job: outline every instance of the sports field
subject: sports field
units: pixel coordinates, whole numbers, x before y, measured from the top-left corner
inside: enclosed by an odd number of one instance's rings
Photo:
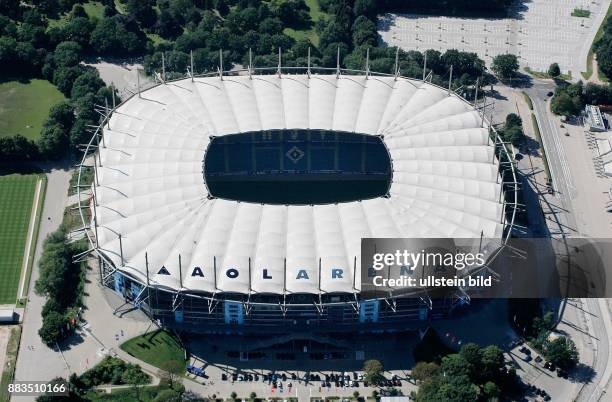
[[[15,81],[11,81],[0,83],[0,137],[9,136],[20,134],[28,138],[35,140],[39,137],[43,122],[48,115],[49,109],[54,105],[66,99],[61,92],[54,86],[46,80],[32,79],[26,83]]]
[[[13,174],[0,177],[0,304],[10,304],[15,303],[20,279],[30,220],[38,179],[38,175],[23,175]]]

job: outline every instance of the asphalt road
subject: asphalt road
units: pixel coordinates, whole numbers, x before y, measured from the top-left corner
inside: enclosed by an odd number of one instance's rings
[[[563,210],[559,211],[559,219],[562,224],[566,226],[566,232],[560,233],[563,237],[569,235],[568,230],[575,230],[577,224],[573,214],[571,200],[575,194],[576,190],[573,184],[573,179],[566,157],[566,152],[560,139],[561,133],[554,120],[550,116],[547,103],[550,98],[546,95],[550,92],[554,92],[555,88],[554,82],[547,80],[533,80],[533,87],[526,89],[526,93],[531,97],[543,144],[550,169],[552,182],[556,197],[560,202]]]
[[[576,235],[570,231],[578,227],[573,213],[572,198],[577,194],[573,182],[578,178],[573,178],[566,156],[566,152],[561,141],[561,132],[555,121],[548,110],[548,92],[554,91],[555,85],[552,81],[533,80],[533,86],[526,91],[531,98],[534,106],[534,112],[539,125],[543,144],[551,173],[555,196],[560,202],[562,209],[557,211],[557,216],[561,225],[566,225],[565,229],[555,230],[551,227],[552,237],[559,238]],[[610,350],[610,315],[605,299],[590,299],[584,298],[582,303],[586,320],[589,324],[589,332],[593,339],[592,346],[594,359],[593,363],[594,377],[580,391],[576,401],[592,402],[602,400],[609,377],[608,369]]]

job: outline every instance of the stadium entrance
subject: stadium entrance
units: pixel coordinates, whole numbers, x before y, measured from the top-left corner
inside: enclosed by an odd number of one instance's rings
[[[211,195],[218,198],[249,202],[296,205],[337,203],[355,201],[380,197],[387,194],[391,183],[392,169],[389,153],[380,136],[325,130],[293,129],[241,133],[212,138],[205,154],[203,166],[205,182]]]

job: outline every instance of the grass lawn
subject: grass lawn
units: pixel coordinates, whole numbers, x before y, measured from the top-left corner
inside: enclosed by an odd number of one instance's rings
[[[82,5],[87,15],[91,18],[102,19],[104,11],[104,5],[99,1],[90,1],[82,4]],[[49,18],[49,27],[62,27],[67,21],[68,13],[64,13],[58,18]]]
[[[152,42],[154,46],[156,46],[160,44],[170,44],[170,42],[157,34],[151,33],[147,33],[146,35]]]
[[[546,79],[551,79],[552,77],[546,72],[535,71],[530,69],[529,67],[525,67],[524,70],[529,74],[535,77],[535,78]],[[573,78],[572,77],[571,71],[567,74],[562,74],[557,77],[558,80],[569,81]]]
[[[26,137],[34,140],[39,137],[43,122],[48,115],[49,109],[54,105],[66,99],[63,95],[55,86],[45,80],[33,79],[26,83],[15,81],[11,81],[0,83],[0,137],[20,134]]]
[[[11,330],[10,336],[7,344],[5,366],[0,369],[2,369],[2,373],[0,381],[0,400],[7,401],[11,398],[8,392],[8,386],[13,380],[21,333],[21,326],[14,326]]]
[[[102,19],[103,17],[104,9],[104,5],[100,2],[96,1],[92,1],[83,4],[85,11],[90,18],[95,18]]]
[[[15,303],[23,260],[26,241],[38,177],[37,175],[9,175],[0,177],[0,253],[1,257],[0,262],[0,304],[10,304]]]
[[[574,9],[571,15],[575,17],[586,18],[590,17],[591,13],[589,10],[582,9],[578,8]]]
[[[139,389],[137,396],[136,389],[129,387],[118,389],[114,389],[110,394],[99,392],[88,392],[86,395],[87,400],[92,402],[105,401],[109,401],[117,402],[115,401],[128,402],[148,402],[154,400],[159,392],[168,388],[164,388],[157,386],[144,386]]]
[[[312,27],[307,30],[297,30],[290,28],[285,28],[283,33],[297,40],[305,38],[309,39],[313,45],[318,46],[319,44],[319,38],[317,34],[315,29],[316,23],[319,19],[327,17],[327,14],[321,10],[318,0],[304,0],[309,9],[309,14],[311,18],[312,22]]]
[[[156,367],[160,367],[161,363],[166,361],[175,360],[181,362],[185,362],[185,350],[176,339],[173,335],[165,331],[159,330],[144,335],[133,338],[120,345],[120,348],[129,354],[139,359]]]

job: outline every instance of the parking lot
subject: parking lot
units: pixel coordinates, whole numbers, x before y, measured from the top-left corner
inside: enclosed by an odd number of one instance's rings
[[[478,18],[458,18],[431,16],[387,14],[379,19],[379,32],[384,42],[392,46],[398,46],[406,50],[423,50],[432,49],[443,51],[450,49],[457,49],[477,53],[489,66],[494,56],[499,54],[510,53],[517,55],[521,64],[535,71],[546,71],[552,62],[557,62],[566,74],[569,70],[576,76],[586,68],[586,59],[589,47],[607,9],[609,1],[592,2],[587,0],[535,0],[526,2],[512,11],[513,18],[496,19]],[[577,8],[591,11],[589,18],[572,17],[572,12]]]
[[[227,372],[208,365],[200,375],[190,374],[190,378],[204,385],[210,394],[225,395],[235,392],[240,396],[247,397],[250,392],[254,392],[259,396],[296,396],[300,397],[353,396],[356,390],[361,396],[370,396],[374,390],[383,395],[408,395],[412,391],[417,389],[415,382],[410,375],[404,372],[385,372],[385,379],[381,384],[374,386],[365,382],[363,372],[325,372],[309,373],[298,371],[271,371],[254,369],[250,370],[240,370],[228,368]]]

